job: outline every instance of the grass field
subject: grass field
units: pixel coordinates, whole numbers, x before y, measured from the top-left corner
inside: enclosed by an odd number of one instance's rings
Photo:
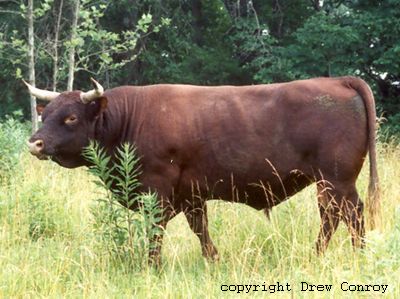
[[[24,152],[20,165],[12,176],[0,186],[0,298],[32,298],[36,297],[57,298],[63,297],[74,298],[165,298],[254,297],[309,298],[376,297],[400,298],[400,148],[380,145],[378,161],[382,195],[382,224],[379,230],[367,232],[367,247],[363,250],[352,250],[349,234],[344,225],[340,225],[325,255],[321,257],[315,256],[314,245],[319,227],[315,186],[311,186],[285,203],[274,208],[269,222],[262,212],[258,212],[244,205],[212,201],[209,205],[210,233],[220,253],[220,262],[210,264],[202,257],[198,240],[190,230],[183,216],[179,215],[171,221],[167,227],[163,250],[163,266],[159,272],[147,267],[131,267],[122,261],[114,260],[100,245],[93,228],[93,217],[90,210],[99,194],[85,169],[66,170],[50,162],[39,161]],[[283,285],[290,284],[292,290],[273,293],[262,291],[237,294],[237,292],[221,291],[221,285],[265,284],[268,291],[268,285],[278,283]],[[356,284],[388,285],[385,293],[369,291],[360,292],[341,291],[341,282]],[[363,200],[366,196],[369,169],[366,164],[358,181],[358,188]],[[301,282],[312,284],[332,284],[331,291],[301,291]]]

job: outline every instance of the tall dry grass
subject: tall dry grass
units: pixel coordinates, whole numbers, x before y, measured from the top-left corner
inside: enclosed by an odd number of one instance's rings
[[[382,194],[382,226],[380,231],[367,231],[367,247],[363,250],[353,250],[346,227],[341,223],[324,257],[315,256],[314,244],[319,228],[315,186],[311,186],[288,201],[274,208],[269,222],[262,212],[258,212],[244,205],[214,201],[209,204],[210,233],[220,253],[220,261],[214,264],[203,259],[198,241],[181,214],[172,220],[167,227],[163,250],[163,266],[160,272],[150,268],[131,269],[125,262],[113,259],[102,247],[93,229],[93,217],[90,211],[100,193],[84,169],[66,170],[50,162],[38,161],[26,153],[22,155],[20,166],[10,178],[0,186],[0,298],[68,297],[73,298],[121,298],[125,297],[146,298],[199,298],[222,297],[237,298],[237,293],[221,291],[221,284],[259,284],[290,283],[293,291],[275,293],[282,298],[304,298],[381,297],[381,293],[367,292],[343,292],[339,285],[344,281],[356,284],[388,284],[388,290],[382,295],[391,298],[400,298],[400,147],[380,144],[378,160]],[[333,284],[331,292],[300,292],[301,281],[316,284]],[[358,180],[358,188],[362,198],[366,198],[368,181],[368,168],[366,164]],[[273,294],[263,292],[251,292],[250,297],[267,297]]]

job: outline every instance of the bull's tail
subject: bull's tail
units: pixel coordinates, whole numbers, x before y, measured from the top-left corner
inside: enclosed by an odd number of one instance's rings
[[[366,109],[367,116],[368,138],[368,144],[370,167],[370,172],[367,203],[366,201],[369,217],[369,225],[372,230],[379,225],[380,219],[380,198],[379,181],[377,169],[376,154],[376,118],[375,103],[372,91],[366,82],[359,78],[353,77],[347,77],[346,82],[354,89],[355,89],[362,98]]]

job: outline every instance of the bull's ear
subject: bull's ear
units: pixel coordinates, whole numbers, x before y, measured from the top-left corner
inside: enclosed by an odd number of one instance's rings
[[[45,109],[45,105],[39,104],[36,105],[36,110],[38,115],[41,115],[44,109]]]
[[[103,96],[87,104],[89,113],[91,118],[95,118],[99,117],[106,108],[107,106],[108,101],[106,97]]]

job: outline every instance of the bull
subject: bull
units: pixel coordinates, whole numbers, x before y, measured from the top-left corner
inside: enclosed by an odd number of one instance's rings
[[[152,190],[158,194],[157,202],[163,211],[162,220],[156,224],[163,228],[178,213],[183,212],[192,230],[199,238],[203,255],[210,259],[218,259],[218,252],[208,233],[207,200],[214,199],[244,203],[258,210],[268,211],[312,183],[316,183],[318,205],[321,224],[316,246],[318,252],[324,252],[341,219],[347,225],[354,246],[362,246],[365,233],[362,202],[356,188],[356,181],[366,156],[369,151],[370,172],[367,203],[370,218],[373,226],[379,206],[379,194],[376,155],[375,109],[374,98],[370,88],[363,80],[355,77],[318,78],[266,85],[242,86],[220,86],[214,87],[164,84],[147,86],[122,86],[104,91],[100,84],[92,79],[94,89],[87,92],[75,91],[61,93],[37,89],[25,82],[31,94],[38,98],[50,101],[42,113],[43,126],[28,140],[30,153],[41,159],[49,158],[63,167],[72,168],[88,165],[81,152],[94,139],[112,154],[120,144],[127,142],[134,144],[141,159],[142,172],[139,178],[143,190]],[[148,258],[155,263],[160,262],[162,236],[156,236]]]

